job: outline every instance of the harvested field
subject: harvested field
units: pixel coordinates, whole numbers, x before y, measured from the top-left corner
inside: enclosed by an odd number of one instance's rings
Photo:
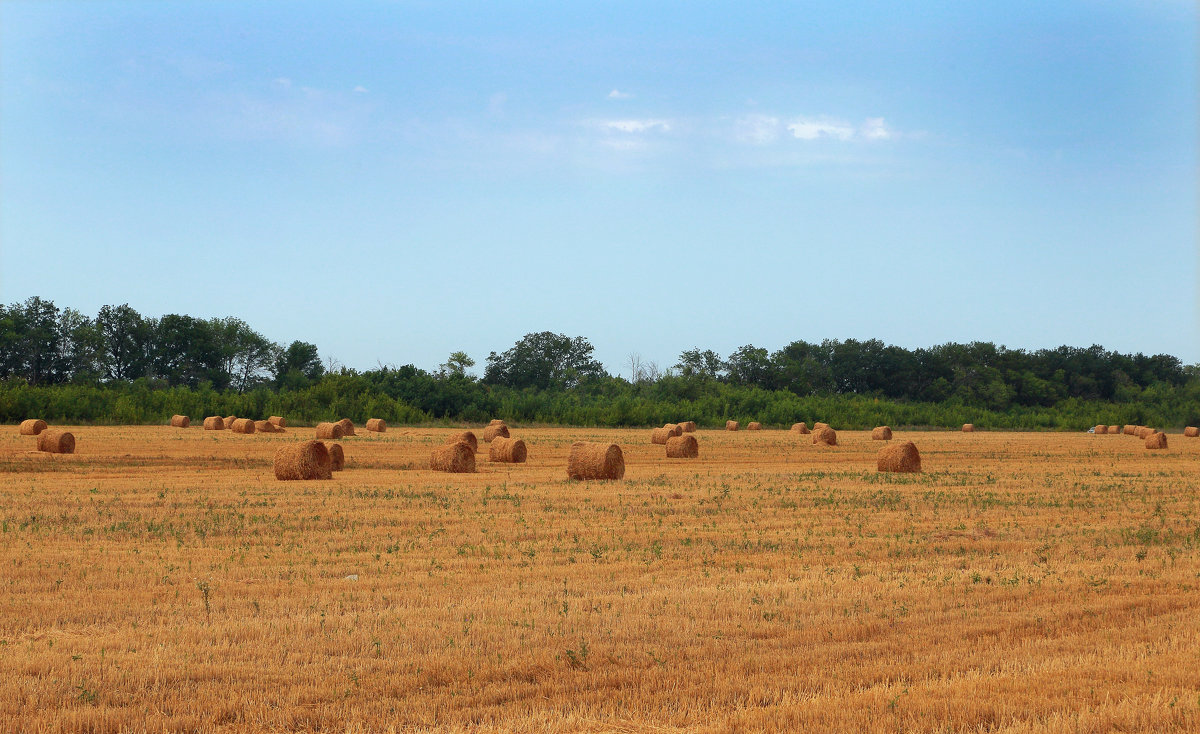
[[[526,464],[479,462],[474,473],[450,474],[429,469],[430,454],[458,429],[394,427],[354,439],[352,470],[318,482],[277,482],[273,456],[295,437],[179,430],[163,427],[60,427],[79,438],[76,454],[35,453],[32,438],[0,430],[0,563],[6,570],[0,604],[0,729],[40,731],[523,731],[801,731],[1088,732],[1200,730],[1199,494],[1200,441],[1171,440],[1166,448],[1147,452],[1141,440],[1098,441],[1086,433],[902,432],[919,447],[923,474],[876,473],[880,445],[865,431],[838,431],[838,450],[824,450],[781,430],[754,436],[702,429],[703,453],[689,461],[667,460],[642,430],[522,429],[530,450]],[[575,440],[620,445],[625,479],[593,483],[567,480],[567,459]]]

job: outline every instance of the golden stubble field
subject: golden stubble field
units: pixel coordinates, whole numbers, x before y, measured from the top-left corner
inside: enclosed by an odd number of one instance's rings
[[[304,427],[277,436],[156,427],[78,428],[75,456],[37,455],[13,427],[0,437],[0,731],[810,731],[1067,732],[1200,731],[1200,440],[1173,435],[1166,451],[1147,451],[1135,437],[1055,434],[895,432],[921,449],[924,475],[876,475],[869,433],[840,431],[837,448],[818,448],[788,431],[699,432],[701,459],[667,460],[645,430],[513,429],[530,444],[528,465],[491,465],[482,450],[476,475],[440,475],[424,469],[430,449],[452,430],[404,428],[344,440],[348,468],[327,482],[278,482],[270,469],[275,446],[312,436]],[[564,478],[568,447],[578,438],[619,442],[627,457],[624,481],[579,483]]]

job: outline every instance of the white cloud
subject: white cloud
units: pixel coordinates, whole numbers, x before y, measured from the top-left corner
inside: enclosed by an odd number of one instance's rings
[[[353,88],[352,92],[360,94],[367,93],[369,90],[362,85],[358,85]]]
[[[773,142],[777,139],[780,132],[780,119],[774,116],[758,114],[751,114],[739,118],[735,123],[735,137],[740,142],[761,145]]]
[[[886,124],[884,118],[867,118],[861,127],[860,133],[864,139],[871,140],[886,140],[894,138],[895,134]]]
[[[787,128],[795,138],[803,140],[814,140],[827,138],[845,141],[854,138],[855,130],[853,126],[847,123],[827,118],[814,119],[801,117],[789,124]]]
[[[606,96],[610,99],[618,100],[621,99],[628,99],[633,97],[633,94],[619,91],[619,90],[615,88]]]
[[[292,79],[284,77],[280,77],[273,80],[273,83],[278,86],[286,89],[292,87]]]
[[[653,132],[669,132],[671,128],[670,121],[662,119],[626,119],[624,120],[615,120],[601,121],[600,126],[605,130],[631,134]]]

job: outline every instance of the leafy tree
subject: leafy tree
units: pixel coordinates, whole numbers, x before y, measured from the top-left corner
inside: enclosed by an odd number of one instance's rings
[[[302,387],[321,378],[325,371],[316,346],[310,343],[294,340],[287,348],[280,350],[274,361],[272,376],[277,386],[285,386],[293,388]]]
[[[704,377],[712,379],[719,379],[723,377],[729,367],[714,350],[701,350],[697,347],[680,353],[679,361],[675,366],[683,377]]]
[[[464,378],[468,376],[466,370],[476,365],[475,361],[462,351],[454,351],[449,357],[446,363],[439,366],[439,371],[441,375],[446,376]]]
[[[127,304],[116,306],[105,305],[100,309],[96,323],[103,341],[101,365],[108,379],[122,381],[144,376],[149,372],[153,335],[153,325]]]
[[[758,348],[751,345],[745,345],[732,353],[727,361],[729,381],[733,384],[771,388],[774,382],[775,369],[765,348]]]
[[[526,335],[510,349],[501,354],[490,353],[484,379],[487,383],[519,388],[530,387],[545,389],[552,387],[569,389],[606,374],[601,364],[592,357],[593,347],[584,337],[571,337],[546,331]]]

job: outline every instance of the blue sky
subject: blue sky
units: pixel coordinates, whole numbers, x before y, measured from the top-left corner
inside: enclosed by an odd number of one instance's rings
[[[1197,11],[1193,2],[935,3],[704,3],[442,3],[64,2],[4,0],[0,10],[0,302],[40,295],[93,314],[103,305],[128,302],[144,314],[234,315],[276,341],[307,340],[349,367],[412,363],[431,369],[459,348],[480,362],[533,330],[587,336],[614,373],[633,351],[666,367],[693,345],[727,354],[745,343],[775,350],[796,339],[876,338],[909,347],[978,339],[1033,349],[1067,344],[1176,355],[1200,363],[1200,264],[1197,249]]]

